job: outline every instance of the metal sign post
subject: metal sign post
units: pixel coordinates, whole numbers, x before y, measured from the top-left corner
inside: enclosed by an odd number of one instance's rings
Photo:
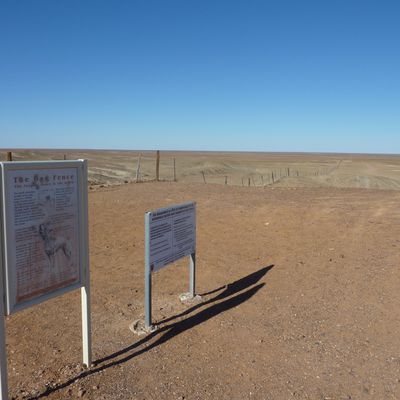
[[[86,367],[90,367],[92,362],[91,329],[91,318],[90,295],[90,280],[89,257],[88,213],[88,194],[87,181],[88,183],[87,174],[87,160],[84,160],[81,184],[82,201],[83,205],[81,231],[83,248],[87,249],[84,253],[82,262],[84,263],[83,270],[84,276],[82,280],[81,295],[82,317],[82,339],[83,363]]]
[[[4,400],[8,399],[8,393],[7,370],[7,362],[5,338],[5,332],[4,313],[0,311],[0,320],[1,318],[0,325],[0,352],[1,350],[0,359],[0,372],[1,376],[0,389],[0,400]]]
[[[152,273],[185,256],[189,256],[189,291],[188,298],[192,298],[196,296],[195,290],[196,248],[196,204],[192,202],[145,213],[145,328],[150,331],[154,328],[152,324]]]
[[[5,331],[5,324],[4,305],[3,280],[1,276],[0,281],[0,294],[1,298],[0,311],[0,399],[4,400],[8,399],[8,392],[7,371],[7,358],[6,354]],[[0,276],[2,274],[0,271]]]
[[[152,325],[152,304],[151,300],[152,296],[152,279],[150,265],[150,226],[149,221],[150,213],[146,213],[145,216],[145,327],[149,329]]]
[[[3,244],[2,219],[2,210],[3,196],[1,188],[2,188],[2,174],[0,173],[0,240],[0,396],[0,400],[4,400],[8,399],[8,390],[7,367],[6,342],[5,341],[5,297],[4,290],[5,284],[4,279],[3,256]]]
[[[195,297],[195,280],[196,258],[196,254],[195,252],[190,254],[190,258],[189,265],[190,273],[189,292],[191,297]]]

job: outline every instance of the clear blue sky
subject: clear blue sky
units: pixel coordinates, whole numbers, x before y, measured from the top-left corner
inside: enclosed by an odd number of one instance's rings
[[[0,11],[0,147],[159,149],[292,151],[380,152],[400,153],[400,1],[370,0],[263,1],[173,0],[147,1],[2,0]]]

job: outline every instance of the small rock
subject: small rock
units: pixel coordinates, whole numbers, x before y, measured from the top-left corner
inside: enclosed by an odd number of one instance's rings
[[[78,397],[83,397],[86,392],[84,389],[80,388],[78,391]]]

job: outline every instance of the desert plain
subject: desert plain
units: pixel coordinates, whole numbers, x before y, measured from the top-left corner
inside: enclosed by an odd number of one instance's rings
[[[318,153],[285,153],[209,152],[161,151],[160,156],[159,179],[163,181],[177,181],[181,183],[209,183],[239,186],[308,187],[348,187],[372,189],[400,189],[400,155],[381,155]],[[137,180],[146,182],[156,180],[156,151],[70,150],[13,150],[13,157],[15,161],[76,159],[87,159],[89,164],[89,180],[91,185],[113,185],[136,182]],[[6,160],[6,150],[0,150],[0,160]],[[138,162],[140,157],[139,177],[137,176]]]
[[[400,399],[400,190],[400,156],[325,154],[160,152],[160,181],[155,181],[155,153],[141,151],[18,151],[13,152],[14,160],[62,159],[87,158],[89,162],[89,212],[93,353],[94,364],[86,370],[81,364],[80,292],[73,292],[9,316],[6,321],[9,386],[10,396],[16,399],[188,399]],[[183,305],[178,296],[188,288],[188,259],[183,259],[153,275],[153,316],[160,329],[146,336],[137,336],[128,328],[132,322],[144,318],[144,212],[187,201],[197,201],[197,291],[203,300]],[[141,157],[140,180],[135,182],[139,153]]]

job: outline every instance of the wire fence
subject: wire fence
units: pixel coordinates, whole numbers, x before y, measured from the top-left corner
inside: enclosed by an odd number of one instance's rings
[[[189,153],[150,151],[137,152],[129,151],[104,151],[72,150],[68,152],[59,150],[34,150],[30,151],[3,151],[1,159],[9,161],[56,160],[78,159],[83,158],[88,159],[89,169],[89,184],[94,185],[149,182],[154,181],[159,181],[230,185],[246,187],[264,187],[274,185],[289,180],[300,180],[304,178],[315,178],[330,175],[340,166],[341,161],[311,165],[299,162],[288,165],[272,160],[240,160],[240,156],[231,155],[228,161],[215,155]]]

